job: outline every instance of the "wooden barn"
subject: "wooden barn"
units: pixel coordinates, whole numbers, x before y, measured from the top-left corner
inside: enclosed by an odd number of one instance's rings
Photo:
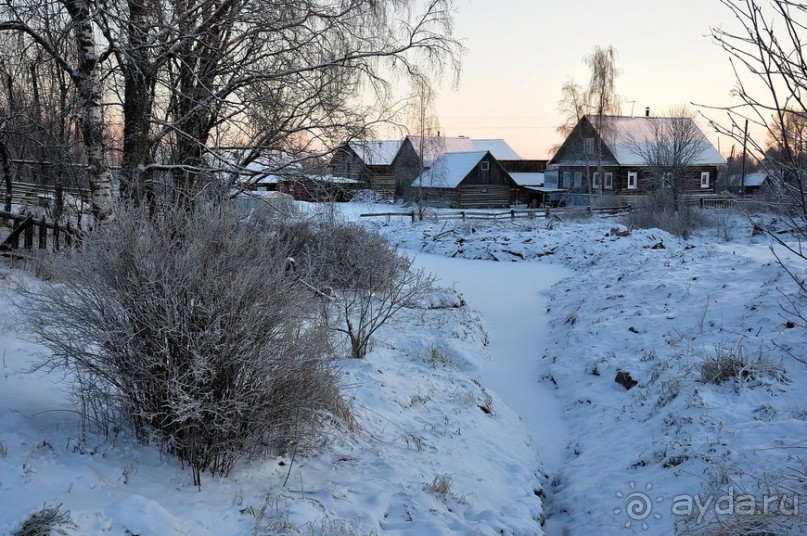
[[[425,204],[457,208],[506,207],[514,202],[517,185],[495,157],[488,151],[473,151],[471,152],[446,152],[427,170],[412,182],[412,194],[421,198]]]
[[[330,163],[331,169],[334,176],[355,180],[361,182],[361,187],[373,190],[383,199],[394,199],[396,184],[396,173],[393,162],[401,147],[403,141],[397,140],[359,140],[346,143],[337,149]]]

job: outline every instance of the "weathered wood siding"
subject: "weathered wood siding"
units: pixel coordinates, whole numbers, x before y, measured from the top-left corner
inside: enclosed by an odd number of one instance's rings
[[[488,208],[509,206],[512,202],[515,190],[508,185],[502,184],[480,185],[482,184],[462,184],[458,190],[457,195],[457,208],[489,207]]]

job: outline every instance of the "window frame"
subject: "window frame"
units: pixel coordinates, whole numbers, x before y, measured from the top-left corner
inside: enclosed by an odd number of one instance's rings
[[[595,189],[599,189],[600,185],[600,172],[596,171],[592,173],[592,188]]]
[[[488,161],[483,161],[481,162],[480,163],[480,170],[484,172],[485,171],[489,171],[490,169],[490,162]]]
[[[700,178],[700,188],[704,189],[709,188],[710,188],[710,172],[708,171],[701,171]]]
[[[614,176],[613,172],[609,171],[605,171],[607,172],[604,172],[604,188],[607,190],[612,190],[613,188],[613,182]]]
[[[638,189],[638,171],[628,171],[627,184],[627,190],[634,190]]]

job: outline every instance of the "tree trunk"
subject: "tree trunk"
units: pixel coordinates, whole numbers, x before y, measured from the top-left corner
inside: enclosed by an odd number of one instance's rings
[[[112,187],[112,175],[109,168],[106,154],[105,123],[103,113],[103,92],[95,44],[94,31],[90,6],[88,0],[69,0],[64,3],[74,25],[74,35],[77,47],[78,67],[72,75],[76,83],[81,111],[79,122],[86,152],[93,215],[98,223],[114,219]]]
[[[2,141],[0,141],[0,165],[1,163],[4,177],[5,187],[5,193],[4,208],[5,212],[11,212],[13,195],[10,156],[6,144]]]
[[[150,61],[148,49],[147,34],[149,26],[148,15],[149,0],[129,0],[127,4],[129,9],[129,19],[127,29],[128,42],[125,55],[121,65],[124,75],[124,98],[123,103],[124,125],[123,154],[121,165],[121,195],[138,203],[142,201],[152,204],[154,196],[153,185],[146,167],[151,160],[150,155],[151,146],[150,131],[154,94],[153,66]]]

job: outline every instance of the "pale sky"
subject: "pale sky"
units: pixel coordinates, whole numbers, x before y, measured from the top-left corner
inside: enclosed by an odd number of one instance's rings
[[[463,40],[467,48],[459,90],[442,87],[437,102],[437,111],[443,135],[482,138],[504,138],[524,158],[548,158],[548,149],[562,141],[554,128],[562,121],[557,107],[563,83],[571,77],[584,86],[588,83],[589,71],[582,59],[597,46],[615,46],[620,75],[616,80],[616,91],[623,98],[622,115],[642,115],[648,105],[658,116],[674,107],[690,103],[724,105],[732,101],[730,95],[734,82],[728,56],[709,36],[710,27],[734,27],[733,15],[717,0],[457,0],[454,36]],[[730,152],[732,141],[723,137],[719,149],[725,156]],[[717,136],[705,129],[706,135],[717,145]]]

